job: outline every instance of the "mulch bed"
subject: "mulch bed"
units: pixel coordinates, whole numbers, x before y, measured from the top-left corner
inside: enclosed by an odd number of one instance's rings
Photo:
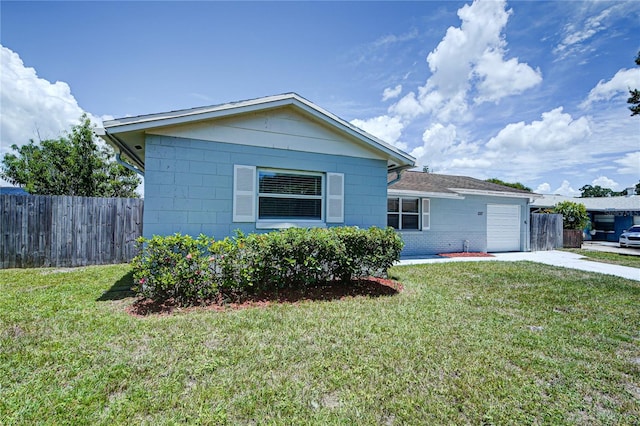
[[[207,301],[198,306],[188,307],[179,307],[172,299],[162,302],[157,302],[150,299],[139,299],[126,309],[130,314],[136,316],[146,316],[152,314],[168,315],[174,312],[183,312],[198,309],[203,309],[219,311],[244,309],[254,307],[265,307],[275,304],[295,304],[305,301],[328,301],[360,296],[371,297],[391,296],[400,293],[403,289],[402,284],[392,280],[373,277],[355,280],[346,283],[338,281],[323,285],[305,288],[288,288],[253,294],[233,295],[225,298],[221,297],[219,300]]]
[[[451,258],[464,257],[494,257],[494,256],[484,252],[459,252],[457,253],[446,253],[438,254],[438,256]]]

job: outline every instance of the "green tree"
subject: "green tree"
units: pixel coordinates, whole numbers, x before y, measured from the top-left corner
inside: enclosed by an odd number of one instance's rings
[[[532,192],[532,189],[518,182],[514,183],[508,183],[496,178],[492,178],[490,179],[486,179],[486,183],[487,182],[493,183],[518,189],[530,192]]]
[[[587,213],[585,205],[581,203],[577,203],[570,201],[564,201],[557,204],[554,208],[553,213],[562,214],[563,218],[563,229],[576,229],[580,230],[585,228],[589,222],[589,217]]]
[[[80,120],[80,124],[73,126],[70,131],[57,139],[50,139],[37,143],[32,140],[27,144],[19,147],[15,144],[10,147],[15,153],[6,153],[0,165],[0,176],[12,184],[22,187],[29,193],[39,195],[65,195],[107,197],[137,197],[135,190],[141,179],[132,171],[115,162],[113,150],[109,146],[99,147],[95,142],[92,124],[85,113]]]
[[[633,105],[629,107],[632,116],[640,114],[640,90],[636,88],[629,90],[630,96],[626,102]],[[640,50],[635,60],[636,65],[640,66]]]
[[[591,198],[608,197],[620,195],[620,194],[608,188],[604,188],[598,185],[594,186],[590,185],[585,185],[580,188],[581,194],[580,198]]]

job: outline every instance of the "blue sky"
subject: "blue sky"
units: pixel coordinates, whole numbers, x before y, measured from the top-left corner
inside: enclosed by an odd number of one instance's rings
[[[247,99],[292,91],[408,152],[435,172],[522,182],[540,192],[577,195],[581,186],[594,183],[620,191],[640,180],[640,117],[630,117],[626,102],[629,88],[640,87],[640,69],[633,61],[640,48],[640,1],[504,2],[500,1],[350,2],[0,2],[1,85],[1,154],[7,153],[11,144],[24,144],[30,139],[56,137],[85,111],[96,120],[166,111]]]

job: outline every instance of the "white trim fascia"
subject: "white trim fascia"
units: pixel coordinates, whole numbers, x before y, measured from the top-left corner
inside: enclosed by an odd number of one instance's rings
[[[288,93],[244,101],[229,103],[215,106],[203,107],[146,115],[103,121],[103,128],[111,133],[143,131],[154,128],[170,126],[208,120],[290,105],[294,105],[321,121],[334,127],[338,127],[344,132],[370,146],[383,152],[402,165],[415,165],[415,158],[391,145],[353,125],[294,93]]]
[[[217,118],[271,108],[287,105],[292,103],[289,97],[284,97],[284,95],[280,95],[252,100],[236,102],[213,106],[205,107],[200,107],[181,110],[108,120],[103,122],[103,127],[115,133],[146,130],[150,128],[163,127]]]
[[[471,195],[481,195],[498,197],[511,198],[522,198],[533,199],[542,197],[541,195],[533,193],[524,193],[504,192],[500,191],[480,190],[460,188],[448,188],[451,190],[456,192],[460,194]]]
[[[388,196],[400,196],[404,197],[408,196],[411,197],[430,198],[434,198],[455,199],[462,200],[466,198],[460,194],[452,193],[447,193],[429,192],[410,190],[388,190]]]
[[[416,159],[410,155],[403,152],[394,146],[359,128],[324,109],[314,104],[309,101],[294,94],[295,99],[307,106],[305,110],[323,121],[334,125],[338,124],[346,132],[352,136],[357,138],[379,149],[381,148],[393,156],[398,156],[405,160],[404,164],[414,166]],[[326,118],[332,119],[335,123],[331,123]]]

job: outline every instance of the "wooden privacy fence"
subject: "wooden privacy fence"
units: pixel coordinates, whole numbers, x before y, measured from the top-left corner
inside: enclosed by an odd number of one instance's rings
[[[100,198],[65,196],[42,196],[1,194],[0,199],[0,267],[5,268],[20,268],[49,266],[68,267],[129,262],[135,255],[135,241],[142,233],[143,200],[130,198]]]
[[[563,218],[561,214],[541,214],[533,213],[530,220],[531,226],[531,251],[545,251],[552,250],[563,247]]]

